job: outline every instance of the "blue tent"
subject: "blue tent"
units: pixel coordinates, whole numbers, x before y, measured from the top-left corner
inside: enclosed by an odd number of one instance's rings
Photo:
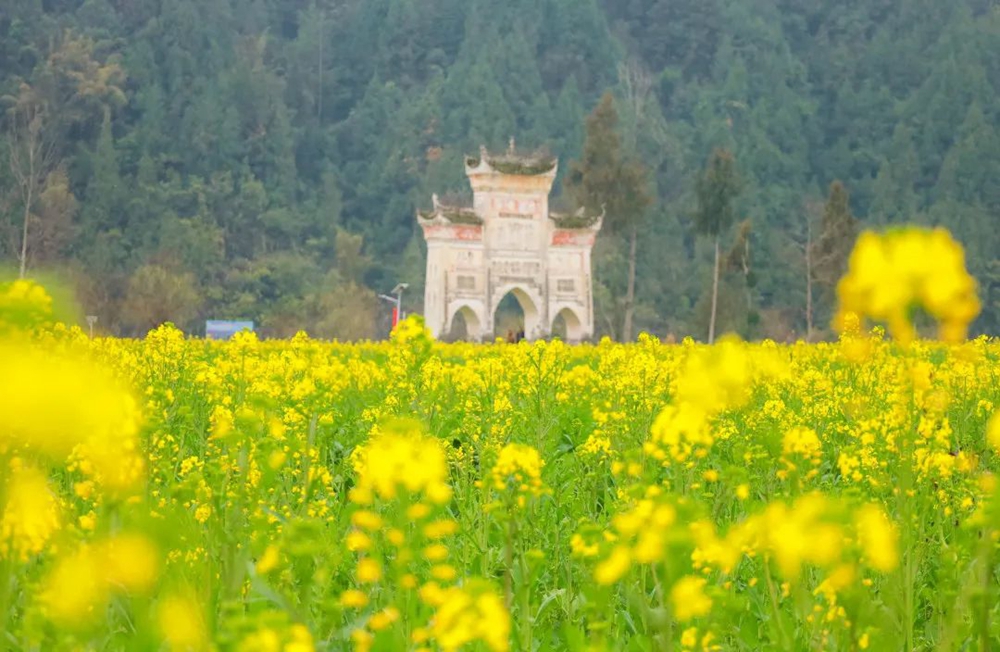
[[[245,330],[254,331],[254,321],[248,321],[208,320],[206,323],[206,329],[205,333],[206,339],[227,340],[237,333]]]

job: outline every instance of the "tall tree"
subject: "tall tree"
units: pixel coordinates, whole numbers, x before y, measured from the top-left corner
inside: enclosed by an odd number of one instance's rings
[[[67,248],[75,233],[73,221],[79,206],[77,199],[70,188],[68,176],[63,168],[56,168],[48,176],[38,198],[37,211],[38,222],[31,247],[34,251],[32,258],[36,264],[57,264],[66,253]]]
[[[126,217],[123,213],[126,196],[120,173],[119,164],[112,131],[110,115],[105,114],[103,125],[90,161],[91,174],[85,193],[86,203],[81,218],[83,231],[81,237],[85,248],[102,234],[112,231],[122,234],[126,226]]]
[[[695,226],[699,234],[712,238],[714,245],[714,255],[711,310],[709,323],[708,342],[714,343],[718,300],[720,256],[720,235],[731,226],[735,219],[735,211],[734,202],[740,191],[741,185],[736,169],[735,159],[732,153],[723,149],[715,149],[709,159],[706,167],[697,180],[696,189],[698,205],[695,217]]]
[[[196,314],[201,300],[193,275],[189,272],[177,272],[159,265],[152,264],[139,267],[129,280],[123,311],[126,319],[137,333],[143,334],[149,330],[169,320],[183,329]]]
[[[756,318],[753,309],[753,289],[755,282],[755,278],[751,264],[751,246],[752,224],[750,218],[742,221],[739,225],[734,243],[725,257],[724,266],[726,270],[743,275],[743,281],[748,322],[748,328],[753,325],[750,321]]]
[[[811,268],[817,285],[825,289],[828,303],[832,301],[832,293],[846,269],[847,261],[857,235],[858,223],[850,210],[849,194],[843,183],[838,180],[831,184],[827,201],[824,207],[819,227],[819,234],[813,242],[813,249],[811,253]]]
[[[622,341],[631,341],[634,309],[637,244],[640,223],[652,199],[649,193],[647,171],[642,162],[624,153],[618,130],[619,119],[613,96],[607,92],[587,120],[585,140],[581,160],[572,162],[566,181],[566,189],[577,205],[592,214],[604,213],[605,227],[612,235],[626,235],[628,242],[628,264],[627,287],[623,303]]]
[[[814,318],[814,286],[815,282],[814,267],[814,240],[816,227],[815,225],[823,213],[824,207],[822,200],[810,198],[805,201],[802,210],[804,214],[804,233],[799,233],[792,239],[793,243],[802,254],[805,274],[805,301],[806,341],[811,342],[813,338]]]

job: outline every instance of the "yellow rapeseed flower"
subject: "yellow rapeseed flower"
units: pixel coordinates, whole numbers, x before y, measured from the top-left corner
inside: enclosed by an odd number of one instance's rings
[[[153,543],[141,534],[127,533],[81,546],[76,550],[60,558],[45,580],[40,599],[47,617],[59,625],[72,627],[79,626],[102,616],[102,610],[113,592],[143,593],[151,590],[158,578],[160,566],[160,555]]]
[[[986,433],[986,439],[991,448],[998,454],[1000,454],[1000,412],[995,412],[990,418],[987,424]]]
[[[530,446],[516,443],[511,443],[504,446],[500,451],[497,459],[491,471],[493,486],[497,491],[505,491],[511,489],[516,493],[534,496],[540,496],[545,490],[541,477],[544,462],[537,450]]]
[[[421,491],[430,502],[441,504],[451,499],[451,490],[447,483],[448,476],[447,459],[443,448],[438,440],[423,434],[419,425],[409,421],[395,421],[387,425],[358,450],[354,460],[359,476],[358,488],[362,491],[372,491],[383,499],[392,500],[403,488],[413,495]]]
[[[0,334],[23,332],[49,324],[54,320],[53,300],[44,287],[30,279],[18,279],[11,282],[0,283]]]
[[[40,553],[60,527],[60,502],[51,489],[45,476],[36,467],[20,466],[12,470],[5,484],[6,500],[0,513],[0,557],[13,557],[23,562],[33,555]]]
[[[618,581],[629,569],[631,562],[631,555],[628,547],[624,545],[618,545],[613,548],[608,558],[599,563],[596,567],[594,573],[594,578],[597,583],[601,585],[609,585]]]
[[[686,622],[694,618],[705,615],[711,611],[713,601],[703,592],[707,581],[703,578],[688,575],[681,578],[675,583],[670,592],[670,597],[672,612],[675,618],[681,622]]]
[[[40,596],[44,614],[59,626],[68,627],[78,627],[93,619],[103,616],[100,611],[108,599],[110,588],[101,576],[101,561],[90,546],[83,546],[74,553],[60,559],[46,580]]]
[[[368,604],[368,596],[361,591],[354,589],[348,589],[341,593],[339,602],[342,607],[351,608],[362,608]]]
[[[189,597],[178,595],[170,595],[161,599],[156,608],[157,620],[161,634],[169,649],[176,652],[188,652],[208,649],[208,639],[206,626],[200,609],[196,602]]]
[[[129,533],[115,536],[96,546],[96,552],[103,560],[102,567],[105,579],[111,585],[133,593],[149,591],[157,580],[160,568],[160,558],[158,550],[148,538],[139,534]]]
[[[258,574],[266,574],[278,566],[280,559],[280,554],[277,546],[272,544],[267,546],[264,552],[256,562],[255,569]]]
[[[898,540],[899,536],[897,530],[882,509],[874,505],[866,505],[857,512],[856,523],[859,541],[863,551],[865,562],[873,569],[884,572],[890,572],[897,567],[899,560]]]
[[[385,629],[398,620],[400,616],[398,609],[390,606],[372,615],[368,621],[368,627],[373,631],[380,631]]]
[[[375,560],[371,558],[362,558],[358,563],[356,573],[358,581],[364,583],[373,583],[379,581],[382,576],[382,569],[380,564]]]
[[[847,326],[847,314],[865,316],[886,323],[893,336],[905,344],[916,336],[910,317],[913,306],[920,306],[938,321],[941,339],[950,342],[963,341],[969,325],[980,311],[975,281],[966,269],[963,249],[945,229],[908,228],[894,229],[882,234],[866,231],[859,236],[848,262],[848,269],[837,288],[839,302],[838,315],[835,321],[842,330]]]
[[[138,406],[132,395],[102,369],[83,358],[39,350],[29,345],[13,346],[0,344],[0,445],[37,453],[58,461],[64,460],[79,446],[85,469],[90,469],[97,480],[116,489],[130,488],[141,478],[142,463],[138,454],[137,439],[141,420]]]
[[[431,622],[431,635],[444,652],[453,652],[474,641],[482,641],[491,652],[505,652],[509,649],[510,617],[500,597],[482,585],[471,583],[469,587],[452,587],[444,592]]]

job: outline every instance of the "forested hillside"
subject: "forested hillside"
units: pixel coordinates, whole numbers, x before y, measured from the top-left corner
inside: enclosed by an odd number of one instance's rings
[[[302,327],[317,336],[356,337],[384,335],[385,311],[373,294],[409,281],[408,310],[420,310],[424,254],[413,212],[436,192],[467,193],[461,157],[482,144],[501,149],[513,135],[521,148],[546,147],[567,164],[582,151],[585,119],[607,89],[615,94],[623,145],[649,170],[651,201],[639,238],[636,325],[659,335],[704,335],[711,282],[712,244],[695,230],[696,180],[714,148],[732,151],[740,181],[736,224],[722,238],[727,255],[720,293],[720,328],[753,337],[805,334],[808,241],[819,236],[830,185],[840,179],[861,227],[904,222],[945,225],[964,243],[985,304],[977,331],[1000,333],[1000,146],[997,93],[1000,88],[1000,13],[990,0],[0,0],[0,89],[5,127],[0,145],[0,259],[17,272],[28,208],[27,270],[59,269],[76,279],[82,305],[108,331],[135,335],[167,319],[194,330],[204,318],[254,318],[269,335],[289,335]],[[626,240],[602,234],[596,260],[599,333],[619,334],[628,255]],[[831,282],[814,274],[815,324],[824,327],[830,316]]]

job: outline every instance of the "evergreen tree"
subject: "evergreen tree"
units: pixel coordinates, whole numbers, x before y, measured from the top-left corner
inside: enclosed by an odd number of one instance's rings
[[[830,313],[832,314],[835,288],[837,284],[846,271],[847,261],[857,236],[858,223],[851,212],[848,191],[840,181],[834,181],[831,185],[819,226],[819,233],[812,243],[811,258],[811,270],[816,284],[825,291]]]
[[[570,164],[570,172],[566,178],[567,190],[578,206],[594,214],[603,213],[605,229],[614,234],[624,233],[628,241],[628,264],[627,287],[623,301],[622,341],[631,341],[634,314],[636,267],[639,226],[651,201],[648,191],[647,173],[641,162],[629,157],[623,152],[618,131],[618,116],[613,96],[607,92],[587,120],[585,141],[581,160]]]
[[[81,218],[81,245],[85,256],[86,248],[98,234],[114,231],[122,235],[127,227],[126,218],[123,210],[126,191],[121,177],[117,152],[115,148],[110,115],[106,115],[91,161],[91,174],[84,197],[85,203]]]
[[[873,187],[873,200],[870,214],[875,222],[882,224],[911,221],[916,218],[919,202],[916,187],[920,172],[917,153],[912,140],[911,131],[904,125],[900,124],[896,128],[886,157],[882,162]]]

